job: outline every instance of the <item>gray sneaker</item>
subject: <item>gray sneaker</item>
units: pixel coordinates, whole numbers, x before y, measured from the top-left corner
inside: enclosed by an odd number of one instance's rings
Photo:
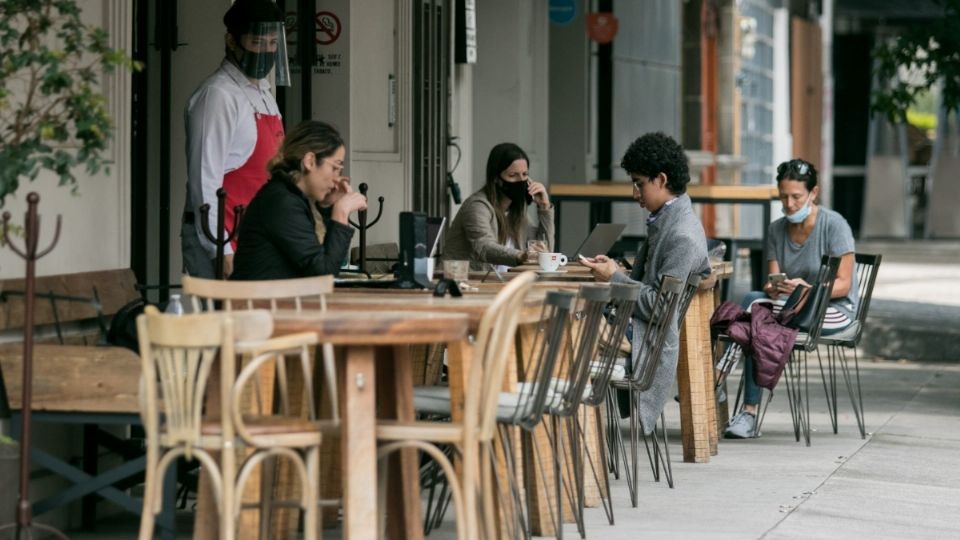
[[[731,439],[738,439],[753,438],[756,425],[756,418],[754,414],[746,411],[740,411],[731,421],[724,433],[724,438]],[[759,436],[758,432],[755,436]]]

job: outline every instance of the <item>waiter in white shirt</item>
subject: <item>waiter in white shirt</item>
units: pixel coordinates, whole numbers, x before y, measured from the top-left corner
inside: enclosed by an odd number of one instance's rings
[[[197,277],[214,278],[216,247],[202,232],[199,209],[203,204],[210,204],[209,231],[216,231],[218,218],[216,193],[221,186],[227,193],[224,224],[228,235],[233,227],[234,206],[247,205],[268,178],[266,166],[281,144],[284,134],[281,116],[267,78],[273,71],[276,85],[289,86],[290,77],[287,60],[283,13],[272,0],[236,0],[222,18],[228,32],[225,37],[225,57],[218,69],[197,88],[188,100],[185,111],[187,170],[187,194],[181,234],[182,250],[185,272]],[[235,243],[224,246],[224,276],[231,274]]]

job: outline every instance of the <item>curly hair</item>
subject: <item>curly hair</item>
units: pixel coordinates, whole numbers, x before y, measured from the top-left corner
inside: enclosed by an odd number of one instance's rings
[[[690,180],[688,159],[682,146],[671,137],[661,132],[644,134],[635,140],[626,151],[621,161],[622,168],[629,174],[637,174],[652,178],[663,172],[667,179],[666,186],[671,193],[678,194],[685,193],[686,187]]]
[[[794,159],[781,163],[777,168],[777,174],[776,179],[778,183],[783,180],[803,181],[808,192],[812,191],[818,184],[818,174],[816,169],[812,163],[802,159]]]

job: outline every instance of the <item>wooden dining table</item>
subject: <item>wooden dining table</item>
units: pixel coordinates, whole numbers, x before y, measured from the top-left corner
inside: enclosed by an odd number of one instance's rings
[[[330,312],[340,313],[344,310],[372,312],[385,309],[416,313],[426,311],[463,314],[468,318],[468,333],[472,335],[476,333],[482,317],[503,284],[489,285],[480,291],[465,292],[462,297],[434,297],[430,291],[414,290],[351,289],[344,291],[337,291],[325,299]],[[466,338],[446,343],[448,378],[453,422],[462,421],[466,389],[471,383],[468,378],[474,355],[474,346],[471,340]],[[547,290],[558,287],[537,286],[524,300],[518,322],[522,331],[530,331],[540,320],[542,306]],[[522,352],[513,350],[518,362],[510,362],[504,378],[503,391],[516,391],[515,385],[518,380],[518,364],[521,360]],[[532,517],[536,531],[552,535],[552,529],[540,528],[541,523],[545,526],[549,523],[548,510],[544,503],[537,504]],[[548,447],[545,437],[539,437],[541,447]],[[407,534],[417,534],[411,527]],[[414,496],[414,492],[407,490],[408,496]]]
[[[382,305],[378,310],[349,310],[340,305],[331,311],[305,310],[278,310],[274,316],[274,334],[279,335],[308,331],[315,333],[320,341],[343,348],[342,362],[339,367],[340,389],[342,393],[340,446],[343,505],[343,537],[353,539],[373,539],[378,537],[381,529],[379,525],[377,467],[376,416],[412,421],[413,411],[410,345],[445,343],[451,346],[466,340],[471,320],[466,314],[453,311],[412,310],[398,311]],[[398,488],[389,491],[387,534],[393,538],[421,538],[418,464],[415,453],[404,452],[393,469]]]

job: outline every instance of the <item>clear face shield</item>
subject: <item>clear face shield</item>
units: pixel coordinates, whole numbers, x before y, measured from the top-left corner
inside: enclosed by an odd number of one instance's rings
[[[284,23],[280,22],[260,22],[251,24],[248,32],[241,35],[238,42],[239,50],[234,53],[239,67],[246,76],[255,79],[266,79],[272,70],[275,76],[274,85],[279,86],[290,86],[290,80]]]

